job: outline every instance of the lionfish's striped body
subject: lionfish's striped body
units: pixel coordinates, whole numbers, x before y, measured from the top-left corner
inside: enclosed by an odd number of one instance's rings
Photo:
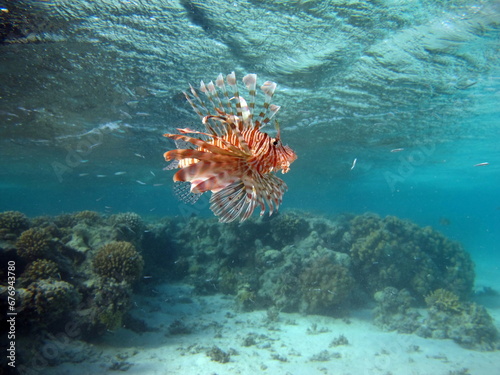
[[[202,100],[195,89],[191,87],[191,95],[184,93],[189,103],[200,117],[207,130],[203,132],[187,129],[178,129],[181,134],[164,134],[175,141],[177,145],[186,144],[191,148],[181,148],[166,152],[164,156],[167,161],[174,160],[173,167],[181,168],[174,176],[174,181],[186,181],[191,183],[191,193],[200,194],[210,190],[213,194],[210,200],[211,209],[221,222],[245,221],[259,205],[262,216],[268,206],[271,215],[281,204],[283,195],[287,188],[286,184],[272,173],[280,170],[284,173],[288,172],[290,164],[296,159],[295,153],[287,146],[281,144],[279,128],[275,139],[260,130],[267,124],[280,108],[270,103],[276,87],[274,82],[266,81],[261,88],[265,95],[262,112],[254,116],[256,89],[256,74],[247,74],[243,80],[249,92],[249,103],[239,95],[234,71],[226,77],[226,82],[221,73],[215,83],[205,84],[201,81],[200,90],[206,97],[206,101]],[[225,83],[232,89],[231,98]]]

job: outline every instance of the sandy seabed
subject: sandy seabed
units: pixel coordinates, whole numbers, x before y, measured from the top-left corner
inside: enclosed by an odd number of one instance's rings
[[[280,312],[276,319],[270,320],[266,311],[241,312],[233,297],[220,295],[210,296],[193,296],[191,286],[163,284],[152,289],[154,297],[136,296],[131,312],[134,317],[144,320],[152,330],[139,334],[125,328],[110,332],[97,343],[86,349],[89,354],[81,363],[63,363],[37,371],[42,375],[125,374],[129,375],[162,374],[182,375],[263,374],[303,375],[328,374],[342,375],[387,374],[490,375],[498,374],[500,366],[500,351],[486,352],[467,350],[450,340],[427,339],[411,334],[400,334],[393,332],[385,332],[373,325],[370,310],[359,310],[342,319],[322,316]],[[500,308],[490,308],[489,312],[498,324],[500,320]],[[342,337],[348,340],[348,344],[337,345]]]

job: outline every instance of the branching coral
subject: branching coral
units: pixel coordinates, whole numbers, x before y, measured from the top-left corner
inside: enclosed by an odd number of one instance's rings
[[[16,243],[17,252],[19,256],[25,259],[30,260],[35,260],[41,258],[45,258],[50,256],[50,241],[48,238],[47,233],[43,230],[32,228],[23,232],[18,239]]]
[[[93,267],[95,272],[100,276],[104,278],[112,278],[118,281],[125,281],[131,283],[135,281],[141,276],[144,264],[142,256],[137,252],[135,248],[131,243],[123,241],[119,241],[115,242],[112,242],[100,248],[93,260]]]
[[[459,313],[463,310],[463,306],[459,299],[457,295],[447,290],[443,289],[437,289],[425,297],[425,301],[429,308],[434,308],[440,311],[455,313]]]
[[[30,224],[28,219],[25,215],[20,212],[14,211],[8,211],[0,213],[0,239],[9,239],[14,238],[21,233],[29,228]]]
[[[37,260],[29,264],[21,276],[25,283],[30,283],[34,281],[53,278],[57,277],[59,271],[56,263],[50,260],[42,259]]]
[[[131,241],[140,238],[143,231],[144,231],[145,225],[142,219],[138,214],[130,212],[122,213],[111,216],[108,220],[113,226],[117,231],[117,239]]]

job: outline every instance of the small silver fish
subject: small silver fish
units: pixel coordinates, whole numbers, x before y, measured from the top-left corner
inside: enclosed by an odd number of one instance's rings
[[[357,160],[357,159],[356,157],[353,161],[352,165],[350,169],[351,170],[353,170],[355,168]]]

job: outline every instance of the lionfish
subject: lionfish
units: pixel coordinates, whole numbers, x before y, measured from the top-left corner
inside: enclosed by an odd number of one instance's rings
[[[172,179],[177,182],[189,182],[191,194],[200,194],[211,190],[210,208],[221,222],[243,221],[249,218],[256,207],[261,207],[260,215],[264,215],[267,205],[270,216],[281,204],[283,195],[287,189],[287,184],[273,173],[280,170],[284,173],[288,172],[290,165],[297,157],[293,150],[281,142],[279,124],[275,121],[277,133],[274,138],[260,130],[269,123],[280,107],[270,103],[277,84],[268,80],[260,87],[265,96],[261,112],[256,116],[255,105],[257,74],[249,74],[243,77],[243,82],[248,90],[249,102],[239,95],[235,73],[233,72],[225,78],[220,73],[214,84],[212,81],[207,84],[201,81],[199,90],[205,95],[205,101],[201,98],[197,90],[190,85],[190,94],[184,92],[185,98],[202,120],[207,132],[201,132],[187,128],[177,129],[180,134],[164,134],[164,136],[174,140],[178,148],[164,153],[165,161],[173,161],[166,169],[180,168]]]

